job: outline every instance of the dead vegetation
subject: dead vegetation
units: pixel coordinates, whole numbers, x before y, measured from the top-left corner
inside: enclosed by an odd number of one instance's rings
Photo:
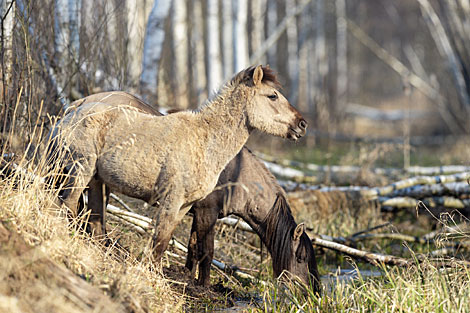
[[[106,248],[79,232],[72,230],[64,213],[54,203],[55,193],[46,189],[38,175],[34,181],[24,178],[18,172],[13,176],[5,177],[1,180],[0,209],[1,236],[0,241],[1,274],[0,293],[3,299],[1,311],[8,312],[109,312],[113,311],[142,312],[177,312],[183,303],[184,295],[174,292],[170,287],[170,282],[162,276],[161,269],[153,268],[145,255],[116,254],[112,249]]]

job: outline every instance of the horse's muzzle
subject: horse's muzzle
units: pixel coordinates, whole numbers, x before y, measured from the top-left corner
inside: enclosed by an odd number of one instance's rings
[[[306,132],[308,125],[307,121],[304,119],[302,118],[298,120],[295,127],[290,127],[287,136],[287,138],[292,140],[295,141],[297,140],[306,134]]]

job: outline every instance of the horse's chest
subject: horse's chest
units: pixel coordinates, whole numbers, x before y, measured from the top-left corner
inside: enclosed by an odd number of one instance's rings
[[[205,197],[214,190],[216,186],[218,178],[218,174],[207,175],[212,173],[206,173],[206,175],[200,175],[198,179],[194,179],[197,177],[192,177],[193,179],[187,178],[188,179],[183,179],[185,183],[185,189],[187,197],[188,202],[196,201],[201,199]]]

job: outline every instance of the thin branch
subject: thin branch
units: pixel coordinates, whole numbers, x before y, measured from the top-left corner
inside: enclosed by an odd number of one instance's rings
[[[116,201],[128,211],[131,212],[135,213],[135,211],[128,206],[125,202],[116,195],[112,193],[110,193],[110,197],[114,199]]]

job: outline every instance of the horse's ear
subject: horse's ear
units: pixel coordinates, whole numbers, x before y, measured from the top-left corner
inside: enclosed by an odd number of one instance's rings
[[[263,78],[263,72],[262,65],[258,65],[255,69],[253,73],[253,83],[255,86],[260,84]]]
[[[297,225],[294,231],[293,238],[294,241],[298,241],[305,230],[305,224],[303,223],[301,223]]]

